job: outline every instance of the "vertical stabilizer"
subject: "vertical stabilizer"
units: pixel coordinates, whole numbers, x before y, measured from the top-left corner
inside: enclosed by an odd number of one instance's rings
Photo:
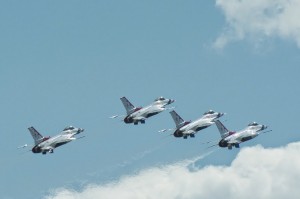
[[[222,138],[224,138],[228,136],[229,134],[229,132],[227,128],[218,120],[216,120],[215,123],[219,131]]]
[[[122,102],[127,112],[127,115],[129,115],[134,112],[134,111],[136,107],[125,97],[123,97],[119,99],[122,101]]]
[[[176,125],[176,128],[179,128],[184,125],[185,121],[177,114],[175,110],[172,110],[170,113]]]
[[[44,138],[34,127],[29,127],[28,129],[30,132],[34,140],[35,144],[36,145],[42,142]]]

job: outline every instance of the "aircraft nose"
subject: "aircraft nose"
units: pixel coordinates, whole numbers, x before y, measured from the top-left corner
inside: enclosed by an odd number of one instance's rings
[[[84,131],[84,129],[82,128],[78,128],[78,129],[77,133],[80,133]]]
[[[262,126],[261,130],[264,130],[268,128],[268,126],[266,125],[262,125]]]
[[[225,113],[218,113],[217,118],[218,116],[218,118],[223,116]]]
[[[168,104],[170,104],[176,101],[173,99],[169,99]]]

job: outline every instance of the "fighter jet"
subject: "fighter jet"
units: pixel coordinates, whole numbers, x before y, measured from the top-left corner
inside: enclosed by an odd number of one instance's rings
[[[220,133],[222,139],[219,141],[218,145],[221,147],[227,147],[228,149],[232,149],[232,146],[239,148],[240,146],[239,144],[243,142],[247,141],[254,138],[260,134],[263,130],[267,129],[267,127],[266,125],[262,125],[255,122],[250,123],[245,129],[241,130],[236,132],[230,131],[218,120],[216,121],[215,122],[217,127]]]
[[[30,132],[34,140],[34,147],[32,148],[32,152],[35,153],[41,153],[45,155],[47,153],[53,153],[53,152],[55,148],[65,144],[74,140],[78,139],[80,138],[75,138],[74,136],[84,131],[84,129],[80,128],[76,128],[72,126],[68,126],[59,134],[53,137],[45,137],[40,134],[34,127],[29,127],[28,129]],[[23,145],[26,146],[28,145]]]
[[[120,98],[125,108],[128,115],[124,118],[124,122],[128,124],[128,123],[132,123],[136,126],[139,122],[143,124],[144,124],[146,119],[163,111],[167,109],[166,106],[174,102],[176,100],[171,99],[167,99],[163,97],[156,98],[153,103],[143,108],[144,107],[136,107],[125,97]],[[114,118],[119,116],[113,116],[110,118]]]
[[[170,113],[176,125],[176,129],[174,133],[172,134],[176,137],[182,137],[187,140],[188,136],[193,137],[195,137],[195,133],[210,126],[216,122],[214,121],[224,115],[224,113],[220,113],[210,110],[204,113],[202,117],[192,122],[193,121],[186,121],[181,118],[176,112],[175,110],[172,110]]]

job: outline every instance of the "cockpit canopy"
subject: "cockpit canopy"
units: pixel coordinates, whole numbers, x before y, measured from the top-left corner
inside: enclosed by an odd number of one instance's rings
[[[72,130],[76,129],[72,126],[69,126],[67,127],[62,131]]]
[[[247,125],[249,126],[257,126],[259,124],[255,122],[252,122]]]
[[[215,112],[212,110],[210,110],[206,112],[202,115],[214,114]]]
[[[161,97],[156,98],[154,101],[161,101],[165,100],[165,98],[161,96]]]

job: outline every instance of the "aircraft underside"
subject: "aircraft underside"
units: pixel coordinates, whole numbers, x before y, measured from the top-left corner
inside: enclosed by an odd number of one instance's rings
[[[223,148],[227,148],[231,150],[233,146],[236,148],[240,148],[239,143],[228,143],[228,141],[222,140],[221,140],[218,145]]]
[[[244,137],[240,140],[243,142],[250,140],[254,137],[250,136],[247,136],[249,137]]]
[[[148,118],[152,116],[156,115],[161,112],[155,112],[147,114],[146,118]]]
[[[228,149],[232,149],[232,147],[239,148],[240,148],[239,143],[228,143],[228,141],[225,141],[223,138],[219,143],[218,145],[221,147],[225,148],[226,146]],[[250,136],[246,136],[248,137],[243,137],[240,141],[240,142],[244,142],[252,139],[254,137]]]
[[[202,127],[198,127],[194,130],[196,131],[193,131],[194,133],[184,133],[183,131],[177,130],[175,131],[173,135],[175,136],[173,137],[184,137],[182,138],[187,139],[189,135],[192,139],[193,138],[195,137],[195,133],[206,128],[210,126],[200,126]],[[189,130],[191,131],[193,130]]]
[[[125,123],[133,123],[134,125],[138,125],[139,121],[141,124],[145,124],[145,120],[146,118],[148,118],[152,116],[156,115],[161,112],[152,112],[154,113],[150,113],[146,115],[145,114],[145,119],[142,119],[139,119],[135,120],[135,119],[129,116],[125,117],[124,120]]]
[[[203,126],[196,128],[195,132],[196,131],[197,132],[206,128],[210,126]]]
[[[42,153],[44,155],[47,153],[52,153],[54,152],[54,148],[56,148],[65,144],[69,142],[70,141],[66,141],[64,142],[60,142],[54,145],[53,148],[44,149],[44,150],[40,147],[37,146],[32,149],[32,152],[35,153]]]
[[[65,144],[69,142],[70,141],[64,141],[66,142],[62,142],[55,144],[55,147],[53,148],[56,148]]]

